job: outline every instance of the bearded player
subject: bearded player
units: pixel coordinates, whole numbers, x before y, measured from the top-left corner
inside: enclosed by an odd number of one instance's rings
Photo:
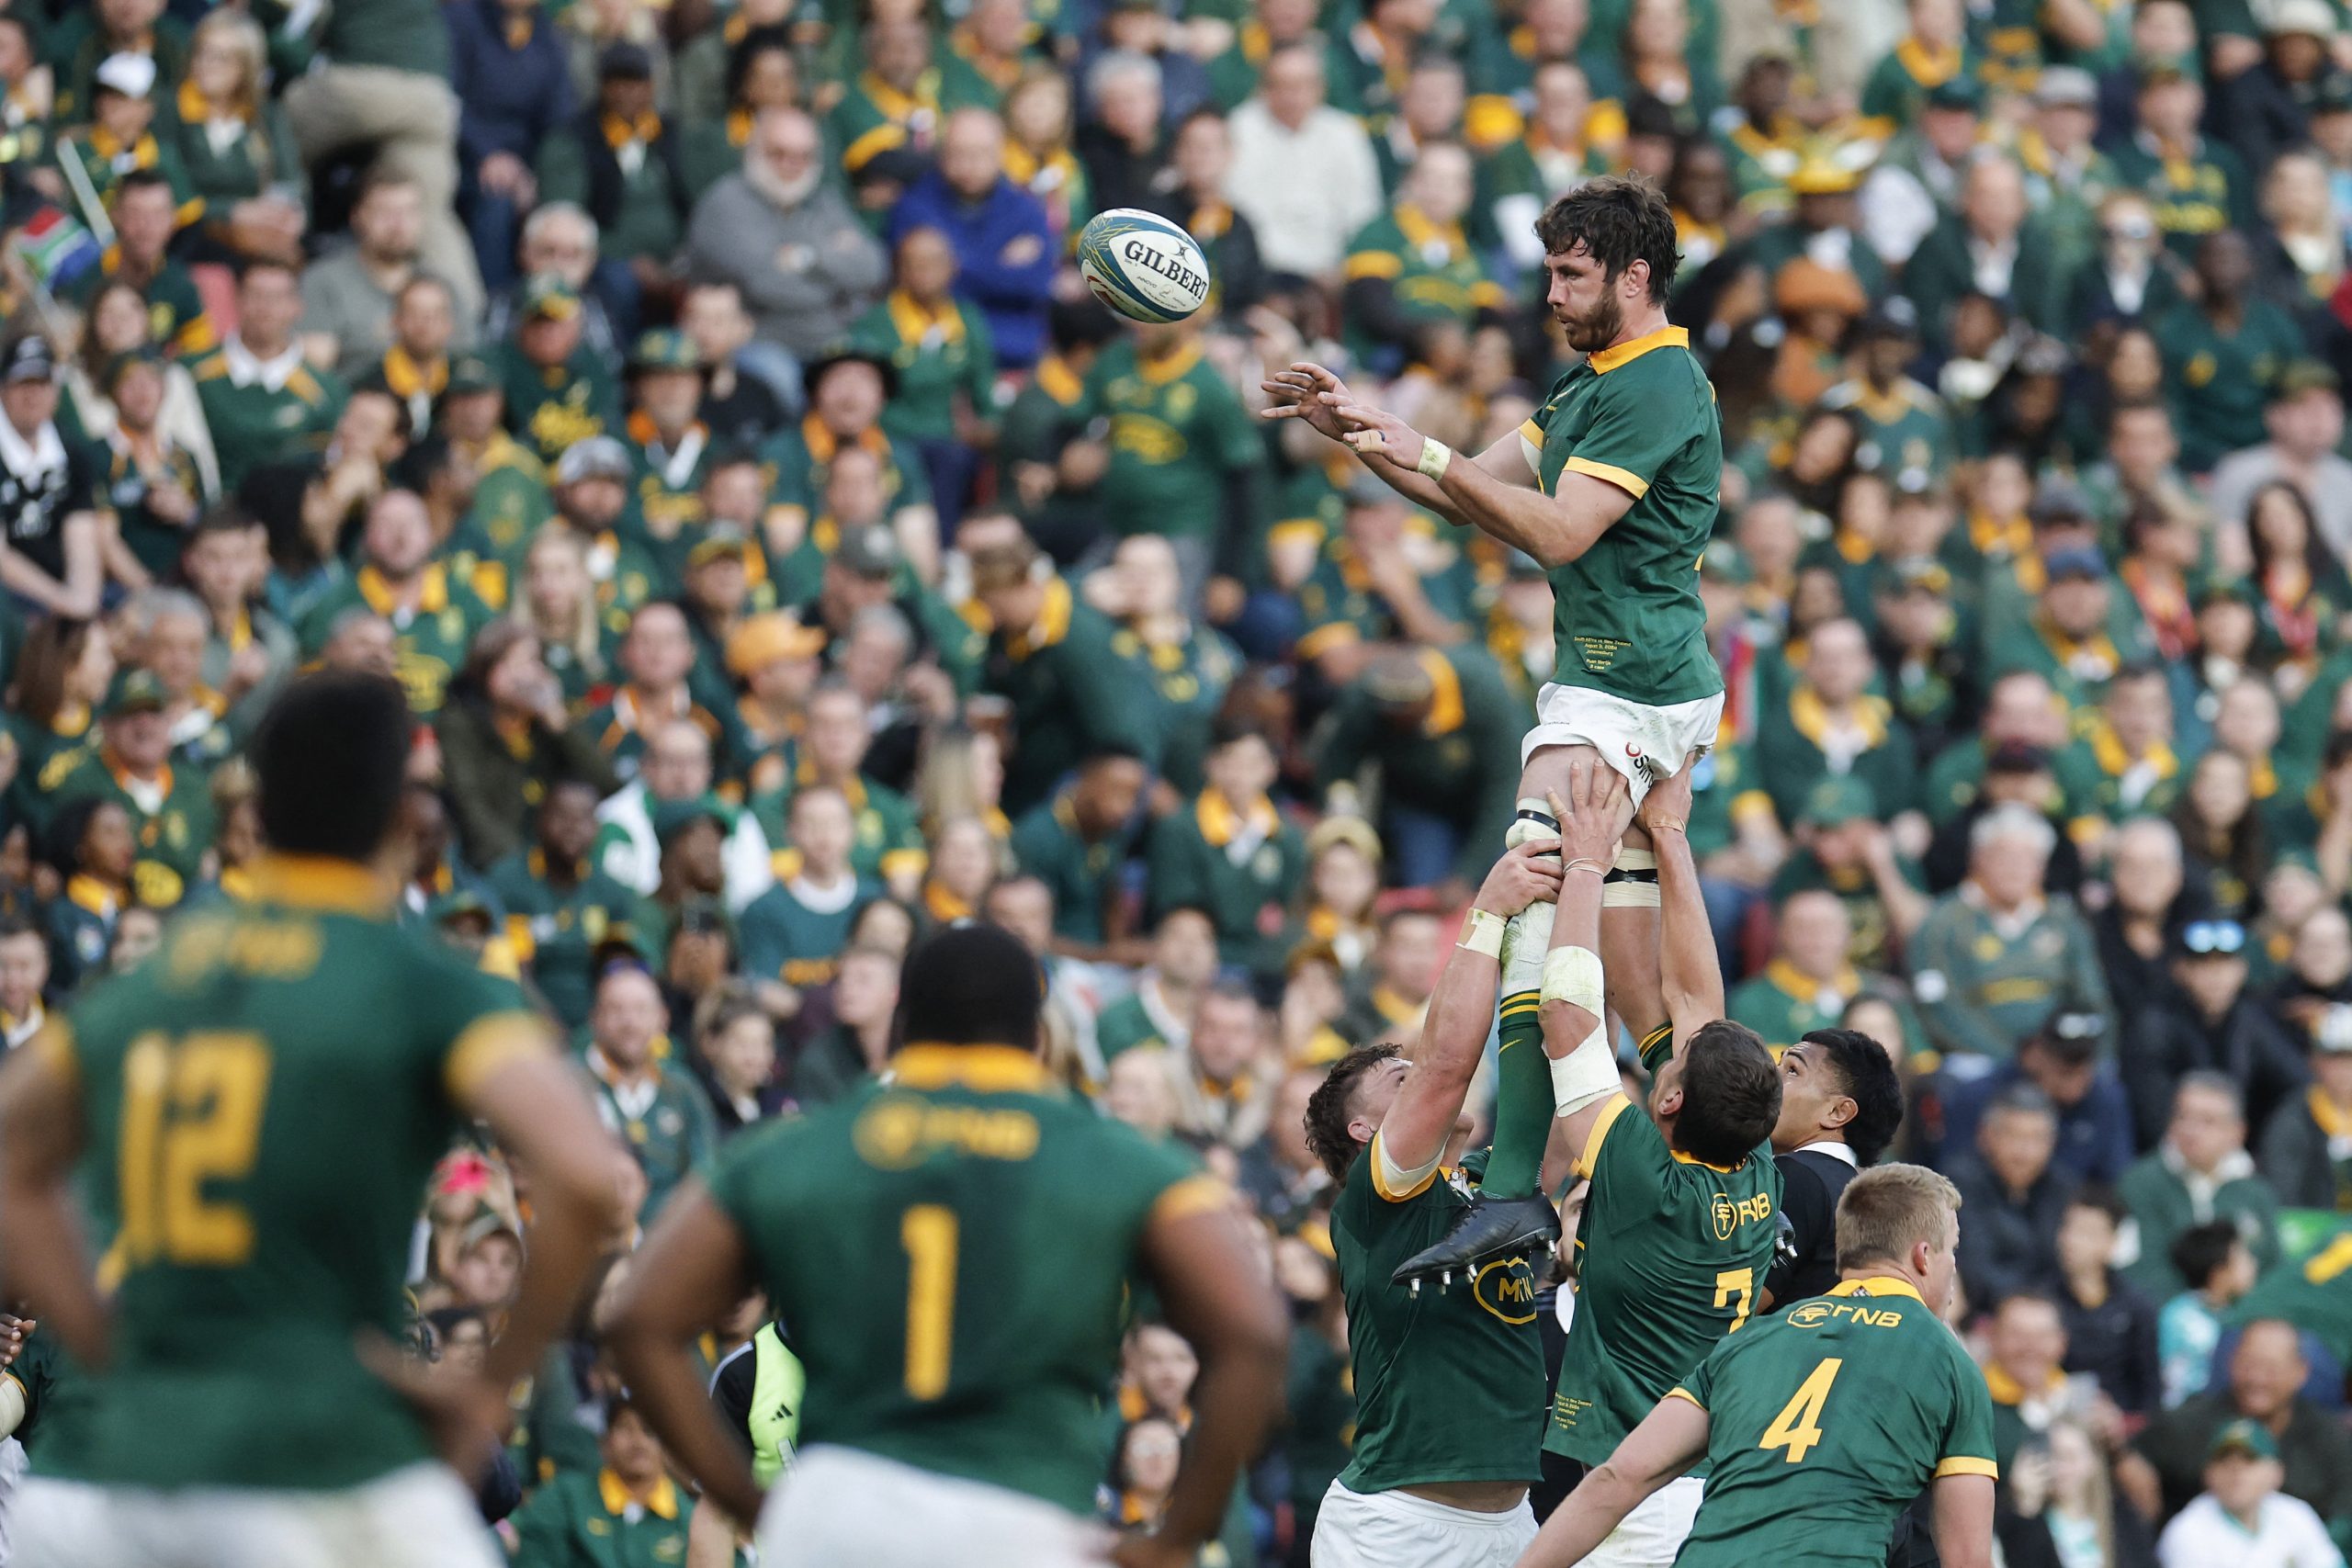
[[[1473,457],[1457,455],[1388,412],[1365,405],[1327,367],[1302,362],[1263,382],[1270,419],[1295,418],[1353,450],[1370,469],[1414,504],[1523,551],[1545,567],[1555,600],[1555,665],[1523,746],[1517,841],[1557,832],[1544,808],[1546,792],[1565,792],[1571,759],[1598,760],[1625,777],[1636,805],[1653,784],[1715,742],[1724,685],[1707,644],[1696,569],[1716,522],[1722,466],[1720,428],[1712,389],[1680,328],[1668,324],[1665,306],[1679,262],[1673,214],[1657,189],[1641,181],[1600,177],[1555,200],[1535,225],[1546,254],[1547,303],[1584,361],[1563,377],[1521,430]],[[1493,1154],[1482,1191],[1444,1241],[1407,1263],[1399,1277],[1440,1275],[1557,1236],[1557,1215],[1536,1189],[1555,1099],[1532,1011],[1510,1007],[1539,989],[1553,908],[1538,903],[1510,921],[1504,961],[1505,1021]],[[1607,1004],[1637,1032],[1660,1021],[1655,855],[1645,831],[1632,828],[1602,875]]]

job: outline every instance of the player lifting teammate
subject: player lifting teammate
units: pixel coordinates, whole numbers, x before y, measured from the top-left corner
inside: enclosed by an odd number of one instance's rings
[[[946,1557],[972,1568],[1069,1568],[1102,1562],[1105,1547],[1091,1519],[1102,1466],[1098,1396],[1114,1373],[1129,1279],[1141,1277],[1201,1359],[1184,1459],[1159,1535],[1119,1541],[1113,1556],[1129,1568],[1185,1565],[1222,1522],[1234,1483],[1280,1405],[1287,1318],[1230,1193],[1169,1150],[1057,1091],[1039,1058],[1041,988],[1035,963],[1016,939],[995,927],[964,926],[933,936],[908,958],[890,1077],[813,1113],[742,1134],[667,1204],[620,1293],[606,1337],[634,1393],[679,1463],[738,1519],[757,1519],[761,1562],[779,1567],[930,1568]],[[808,1374],[801,1448],[772,1500],[764,1502],[741,1443],[721,1426],[703,1392],[694,1339],[756,1285],[790,1329]]]
[[[619,1191],[620,1151],[519,991],[390,920],[410,849],[396,826],[412,720],[399,687],[376,677],[332,673],[300,680],[276,701],[253,745],[266,856],[254,870],[254,899],[190,911],[141,966],[88,994],[0,1069],[0,1233],[13,1285],[90,1375],[72,1418],[44,1428],[36,1474],[23,1489],[17,1562],[37,1568],[225,1568],[243,1563],[362,1563],[404,1568],[464,1568],[498,1560],[467,1487],[432,1462],[426,1419],[368,1367],[362,1337],[397,1336],[417,1202],[430,1171],[469,1120],[485,1121],[529,1179],[535,1220],[521,1292],[479,1376],[437,1382],[434,1413],[471,1428],[485,1459],[509,1389],[566,1324]],[[105,1259],[94,1269],[81,1244],[83,1201]]]
[[[1596,1547],[1637,1504],[1702,1459],[1712,1467],[1703,1502],[1676,1568],[1744,1568],[1755,1562],[1804,1562],[1810,1568],[1880,1568],[1890,1526],[1923,1487],[1931,1489],[1935,1540],[1945,1568],[1983,1568],[1989,1562],[1996,1483],[1991,1405],[1983,1376],[1940,1318],[1953,1287],[1960,1198],[1947,1179],[1920,1167],[1893,1164],[1860,1173],[1846,1188],[1836,1216],[1840,1283],[1825,1297],[1803,1303],[1726,1340],[1661,1403],[1547,1522],[1520,1568],[1564,1568],[1591,1558]]]
[[[1696,569],[1716,522],[1722,466],[1720,428],[1712,390],[1681,328],[1668,324],[1665,306],[1679,261],[1672,211],[1653,186],[1604,176],[1556,199],[1537,222],[1549,279],[1547,301],[1573,347],[1585,355],[1517,434],[1466,459],[1363,402],[1327,367],[1301,362],[1266,380],[1270,419],[1295,418],[1351,448],[1374,473],[1417,505],[1523,551],[1546,568],[1555,601],[1556,668],[1538,696],[1536,727],[1525,739],[1515,839],[1552,836],[1543,800],[1565,789],[1572,758],[1602,762],[1625,777],[1634,799],[1715,742],[1724,686],[1707,644]],[[1445,1273],[1558,1235],[1556,1214],[1536,1187],[1553,1108],[1600,1088],[1599,1077],[1565,1078],[1530,1010],[1510,1005],[1536,993],[1547,951],[1550,906],[1537,905],[1512,919],[1505,952],[1505,1007],[1494,1149],[1479,1201],[1465,1210],[1447,1239],[1405,1265],[1407,1277]],[[1602,862],[1607,1003],[1638,1033],[1659,1023],[1656,860],[1645,831],[1635,828]]]
[[[1440,1169],[1492,1025],[1504,922],[1532,903],[1556,897],[1563,874],[1553,841],[1521,844],[1493,866],[1476,897],[1464,933],[1440,974],[1418,1046],[1408,1059],[1394,1043],[1361,1047],[1343,1056],[1308,1102],[1307,1142],[1339,1186],[1329,1226],[1344,1291],[1356,1418],[1351,1464],[1331,1484],[1316,1519],[1311,1552],[1316,1568],[1508,1568],[1537,1528],[1524,1500],[1539,1472],[1545,1401],[1533,1271],[1525,1255],[1488,1262],[1462,1289],[1424,1291],[1392,1280],[1396,1265],[1443,1235],[1468,1199]]]

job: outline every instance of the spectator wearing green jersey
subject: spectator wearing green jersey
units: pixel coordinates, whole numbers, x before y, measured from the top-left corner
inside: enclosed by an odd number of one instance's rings
[[[614,1568],[656,1568],[683,1562],[695,1499],[669,1475],[661,1444],[627,1395],[615,1395],[605,1403],[599,1452],[604,1463],[595,1473],[563,1473],[543,1486],[509,1522],[516,1540],[509,1560],[515,1568],[575,1568],[591,1562]]]
[[[665,1033],[666,1015],[658,984],[642,966],[623,964],[608,970],[596,987],[584,1058],[597,1110],[605,1126],[622,1138],[644,1175],[645,1190],[637,1213],[641,1221],[651,1219],[679,1183],[717,1148],[718,1132],[708,1099]]]

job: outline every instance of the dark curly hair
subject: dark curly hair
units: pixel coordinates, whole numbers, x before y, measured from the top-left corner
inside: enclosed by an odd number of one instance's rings
[[[1885,1048],[1876,1039],[1854,1030],[1826,1027],[1804,1034],[1801,1043],[1821,1046],[1845,1094],[1855,1100],[1856,1111],[1844,1129],[1845,1140],[1860,1168],[1871,1167],[1893,1142],[1904,1116],[1904,1096],[1899,1077]]]
[[[1336,1181],[1343,1180],[1361,1149],[1349,1131],[1353,1093],[1360,1081],[1370,1070],[1401,1055],[1401,1047],[1392,1043],[1355,1047],[1340,1058],[1310,1098],[1304,1122],[1309,1149]]]
[[[1548,254],[1563,254],[1580,243],[1603,269],[1604,280],[1613,284],[1636,260],[1648,264],[1647,293],[1653,301],[1664,301],[1669,293],[1680,260],[1672,210],[1658,187],[1638,177],[1604,176],[1591,180],[1555,199],[1536,221],[1535,233]]]

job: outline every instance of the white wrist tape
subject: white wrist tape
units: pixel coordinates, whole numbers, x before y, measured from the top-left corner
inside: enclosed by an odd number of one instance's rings
[[[1457,947],[1499,960],[1508,922],[1505,918],[1483,909],[1474,908],[1469,913],[1468,920],[1457,942]]]
[[[1449,446],[1430,437],[1425,437],[1416,466],[1418,471],[1433,481],[1441,482],[1454,454]]]
[[[1600,1017],[1604,1009],[1604,977],[1600,959],[1593,951],[1577,946],[1555,947],[1547,953],[1543,965],[1541,994],[1545,1002],[1563,1002]]]

